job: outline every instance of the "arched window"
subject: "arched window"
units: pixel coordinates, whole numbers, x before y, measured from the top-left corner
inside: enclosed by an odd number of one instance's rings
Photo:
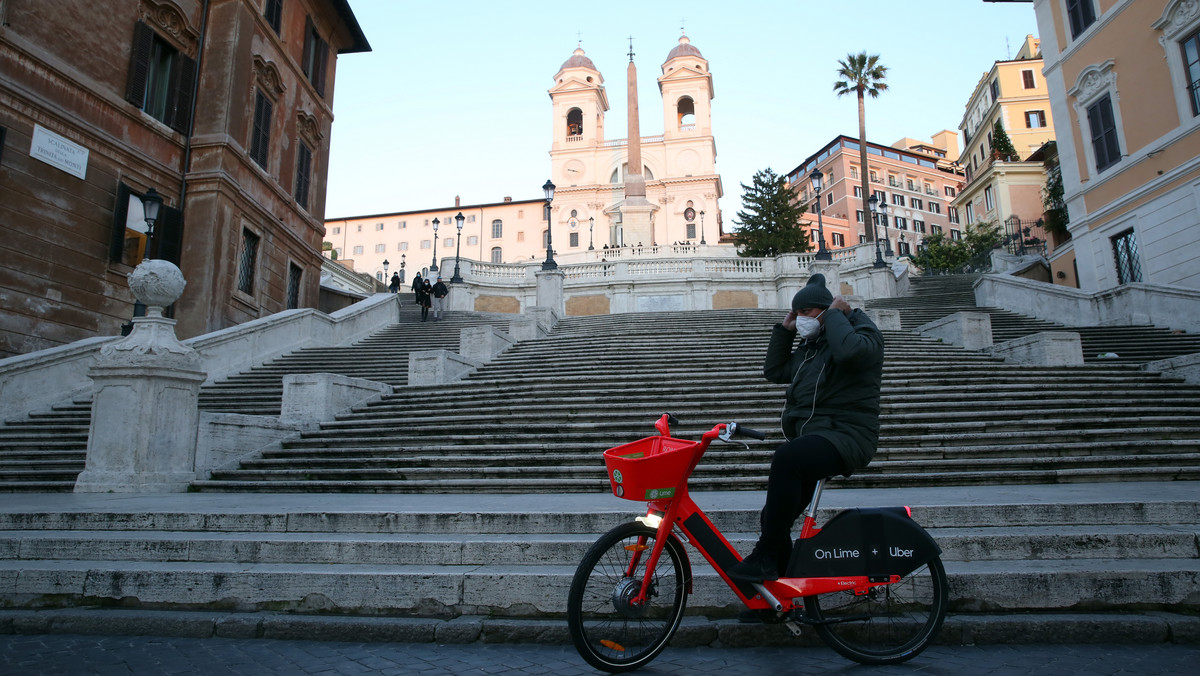
[[[503,234],[503,227],[501,219],[496,219],[492,221],[492,238],[497,239],[502,238]]]
[[[496,263],[502,263],[502,251],[501,247],[493,247],[491,250],[491,262]]]
[[[685,96],[677,102],[677,119],[680,130],[695,129],[695,105],[694,101],[691,97]]]
[[[571,108],[567,114],[567,130],[568,136],[581,136],[583,133],[583,120],[582,111],[577,108]]]
[[[628,173],[628,163],[622,164],[620,169],[614,169],[612,174],[610,177],[610,184],[623,183],[625,174]],[[648,166],[643,165],[643,177],[646,181],[650,181],[654,180],[654,175]]]

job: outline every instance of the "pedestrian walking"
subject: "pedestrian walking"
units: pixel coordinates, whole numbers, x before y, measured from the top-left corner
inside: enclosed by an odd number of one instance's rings
[[[389,287],[389,292],[394,294],[397,293],[400,285],[400,279],[398,273],[394,273],[390,280]]]
[[[437,282],[432,287],[432,294],[433,298],[432,303],[433,315],[434,321],[440,321],[442,311],[445,309],[445,300],[448,294],[449,290],[447,286],[443,281],[441,276],[437,276]]]
[[[428,314],[431,306],[432,286],[428,279],[424,279],[421,286],[417,292],[417,303],[421,308],[421,317],[423,322],[427,320]]]
[[[424,280],[419,272],[415,274],[411,287],[414,294],[414,304],[420,306],[420,292],[423,286]]]

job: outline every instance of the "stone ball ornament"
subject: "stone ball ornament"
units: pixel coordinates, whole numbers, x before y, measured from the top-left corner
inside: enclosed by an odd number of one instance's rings
[[[186,282],[179,268],[169,261],[158,259],[145,260],[132,271],[128,278],[128,283],[136,298],[150,308],[162,308],[171,305],[183,294]]]

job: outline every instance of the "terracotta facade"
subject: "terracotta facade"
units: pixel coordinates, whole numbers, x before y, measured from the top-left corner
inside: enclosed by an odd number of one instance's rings
[[[187,289],[174,307],[178,334],[185,339],[288,308],[317,306],[325,187],[336,57],[341,53],[370,51],[346,0],[115,0],[101,4],[84,0],[7,0],[0,4],[0,121],[0,222],[6,236],[0,239],[0,357],[21,354],[93,336],[116,335],[134,313],[134,302],[125,279],[145,254],[177,263],[187,279]],[[165,200],[148,249],[140,199],[153,188]]]

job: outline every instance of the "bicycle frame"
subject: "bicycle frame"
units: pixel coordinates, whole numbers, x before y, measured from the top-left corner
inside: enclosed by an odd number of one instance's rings
[[[781,613],[801,608],[803,597],[838,591],[852,590],[856,593],[865,593],[872,588],[895,583],[902,578],[898,575],[875,577],[862,576],[782,578],[755,584],[733,581],[726,572],[742,558],[689,494],[687,481],[712,441],[720,437],[727,425],[719,424],[703,435],[690,461],[684,479],[673,497],[648,501],[646,515],[636,520],[658,531],[650,552],[639,593],[632,601],[635,605],[644,604],[654,571],[667,539],[678,529],[683,540],[695,547],[747,607],[754,609],[771,609]],[[818,482],[813,498],[804,513],[800,539],[809,539],[821,531],[816,526],[815,515],[824,482]],[[633,553],[626,575],[632,576],[645,549]],[[655,425],[661,435],[670,437],[665,417]],[[687,594],[693,590],[690,577],[687,581]],[[641,547],[646,547],[644,538],[638,541]]]

